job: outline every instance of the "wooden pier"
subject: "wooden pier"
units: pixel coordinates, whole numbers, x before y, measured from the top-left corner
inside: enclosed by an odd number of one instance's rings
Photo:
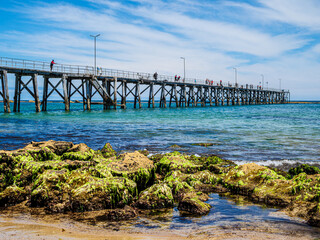
[[[155,80],[152,74],[100,68],[95,72],[93,67],[85,66],[67,65],[55,64],[51,72],[49,63],[15,59],[5,58],[0,58],[0,96],[3,100],[4,108],[4,112],[10,113],[9,82],[9,75],[14,81],[14,97],[13,112],[20,112],[21,93],[26,91],[35,102],[35,110],[38,112],[47,110],[48,100],[53,93],[56,93],[64,103],[66,112],[70,110],[70,104],[72,100],[80,100],[75,98],[75,94],[80,95],[84,110],[91,110],[93,96],[98,96],[102,101],[103,109],[119,108],[126,109],[128,99],[133,101],[133,108],[142,108],[142,95],[144,94],[148,101],[148,108],[184,107],[232,105],[277,104],[282,104],[290,102],[290,91],[279,89],[264,89],[260,86],[247,85],[240,85],[213,81],[208,79],[204,80],[194,79],[186,79],[178,80],[171,76],[158,75]],[[43,82],[42,96],[39,95],[39,84],[40,78]]]

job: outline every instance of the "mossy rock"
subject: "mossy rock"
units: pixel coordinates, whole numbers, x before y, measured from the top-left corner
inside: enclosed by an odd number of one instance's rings
[[[292,167],[289,171],[289,175],[290,173],[291,177],[293,177],[301,173],[307,173],[305,174],[310,175],[319,174],[320,173],[320,169],[317,167],[306,164],[301,164],[300,166],[293,168]]]
[[[215,144],[211,143],[194,143],[190,145],[202,146],[205,147],[213,146]]]
[[[195,193],[194,193],[186,195],[179,203],[178,208],[182,215],[205,215],[209,213],[211,208],[211,205],[202,201],[199,196]]]
[[[71,142],[59,141],[48,140],[50,141],[36,142],[32,142],[25,147],[24,148],[25,151],[35,152],[40,151],[44,149],[50,150],[50,151],[59,156],[60,156],[74,146],[75,145]]]
[[[181,149],[182,147],[176,144],[172,145],[171,144],[170,148]]]
[[[119,155],[119,157],[110,162],[106,167],[110,170],[113,176],[118,176],[128,178],[136,182],[139,190],[140,191],[153,184],[155,179],[155,168],[153,162],[148,158],[144,155],[137,151],[131,153],[126,153]]]
[[[27,193],[25,190],[25,189],[15,186],[10,186],[0,193],[0,206],[8,206],[17,204],[22,202],[26,199]]]
[[[189,174],[185,174],[180,171],[173,171],[165,177],[164,182],[165,183],[172,189],[172,192],[175,200],[181,200],[184,196],[187,193],[195,191],[193,187],[189,185],[186,181],[189,176]]]
[[[112,147],[110,143],[106,143],[102,149],[99,151],[102,153],[103,157],[108,158],[115,156],[116,156],[116,152]]]
[[[165,154],[157,164],[157,172],[163,174],[165,174],[171,171],[178,170],[184,173],[194,173],[203,169],[203,166],[194,164],[193,162],[188,160],[188,156],[182,155],[182,154],[178,152],[175,152],[171,153]]]
[[[95,152],[85,144],[81,143],[76,145],[75,145],[69,149],[62,155],[61,159],[66,160],[64,159],[74,160],[85,161],[89,161],[93,159]]]
[[[75,211],[87,211],[107,209],[121,207],[131,203],[137,193],[137,187],[136,183],[129,179],[117,177],[118,178],[94,178],[90,181],[79,187],[71,191],[71,199],[72,209]]]
[[[194,174],[190,174],[187,179],[186,182],[196,190],[199,191],[209,192],[213,192],[216,191],[217,187],[217,185],[222,183],[222,179],[216,175],[212,173],[208,170],[203,170],[205,171],[201,171]]]
[[[68,193],[70,189],[66,181],[69,176],[69,172],[66,168],[61,170],[47,170],[40,174],[34,183],[30,201],[31,206],[36,207],[41,207],[61,203],[69,199]]]
[[[141,209],[156,209],[163,208],[172,207],[174,203],[172,192],[170,187],[165,184],[154,184],[152,186],[140,193],[139,198],[135,204],[135,206]]]
[[[247,196],[251,199],[257,202],[263,202],[271,205],[282,206],[287,206],[292,200],[291,194],[293,182],[285,178],[285,177],[266,167],[260,166],[254,163],[250,163],[235,167],[228,172],[223,178],[223,183],[225,187],[229,189],[232,193]]]

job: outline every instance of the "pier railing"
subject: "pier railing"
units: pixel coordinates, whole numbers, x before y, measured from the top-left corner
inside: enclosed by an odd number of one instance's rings
[[[201,85],[206,85],[219,86],[239,88],[246,89],[260,89],[262,90],[261,86],[249,84],[236,84],[228,82],[209,80],[211,79],[202,79],[190,78],[182,79],[184,78],[177,79],[173,76],[161,75],[160,74],[157,76],[157,80],[167,82],[181,82],[194,84]],[[0,57],[0,66],[4,67],[25,69],[30,70],[44,71],[49,72],[50,70],[50,62],[35,61],[31,60],[17,59],[4,57]],[[135,79],[154,80],[153,74],[140,72],[127,71],[114,69],[110,69],[97,67],[96,72],[97,76],[122,78]],[[67,64],[63,64],[55,63],[52,72],[64,73],[70,75],[91,75],[95,74],[94,67],[90,66],[75,65]],[[279,89],[269,88],[264,88],[263,90],[277,91],[279,92],[284,90]]]

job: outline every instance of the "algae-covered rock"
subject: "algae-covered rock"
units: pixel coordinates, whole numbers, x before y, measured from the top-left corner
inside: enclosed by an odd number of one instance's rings
[[[71,199],[72,209],[75,211],[88,211],[106,209],[110,208],[123,207],[127,204],[130,204],[137,193],[137,187],[136,183],[129,179],[125,178],[118,177],[112,178],[97,178],[93,177],[93,178],[79,187],[71,190]]]
[[[64,153],[61,158],[64,159],[77,160],[84,161],[88,161],[93,159],[95,152],[85,144],[83,143],[81,143],[73,146]]]
[[[108,164],[108,166],[113,176],[119,176],[126,177],[136,182],[138,187],[139,191],[153,184],[155,177],[155,171],[153,162],[148,158],[144,155],[136,151],[132,153],[126,153],[122,154],[116,159]]]
[[[318,167],[307,165],[309,164],[301,164],[300,166],[293,168],[292,167],[289,171],[289,173],[291,176],[292,177],[301,173],[306,173],[308,175],[318,174],[320,173],[320,169]]]
[[[102,149],[100,150],[103,156],[103,157],[107,158],[112,157],[116,155],[116,151],[114,150],[113,149],[110,143],[106,143]]]
[[[218,188],[220,190],[217,192],[221,192],[221,188],[220,184],[222,184],[222,178],[213,173],[208,170],[203,170],[205,171],[201,171],[194,174],[190,174],[187,178],[186,180],[190,186],[191,186],[197,191],[212,192],[216,192]]]
[[[169,187],[165,184],[155,184],[150,187],[144,191],[140,193],[138,201],[135,204],[136,207],[143,209],[156,209],[161,208],[172,207],[174,202],[172,192],[170,187]]]
[[[182,155],[182,154],[178,152],[175,152],[171,153],[165,154],[157,164],[157,172],[162,173],[167,173],[171,171],[178,170],[185,173],[194,173],[198,171],[203,169],[203,166],[194,164],[193,162],[188,160],[188,156]]]
[[[202,196],[202,200],[201,198],[201,194],[199,195],[196,194],[198,193],[189,193],[179,202],[178,209],[183,215],[187,214],[196,215],[203,215],[208,214],[211,208],[211,205],[207,203],[203,202],[203,201],[207,200],[207,198]]]
[[[27,192],[22,188],[20,188],[16,186],[10,186],[0,193],[0,206],[8,206],[16,204],[21,202],[25,200],[27,195]]]
[[[191,145],[202,146],[207,147],[215,145],[212,143],[194,143]]]
[[[34,184],[32,193],[31,194],[30,204],[34,207],[41,207],[45,206],[49,208],[55,208],[54,205],[63,203],[66,204],[69,198],[68,191],[69,191],[69,187],[66,183],[67,178],[69,173],[67,169],[60,170],[47,170],[40,175],[39,175]],[[60,208],[62,212],[65,210]]]
[[[288,180],[283,176],[268,168],[263,166],[260,166],[254,163],[250,163],[235,167],[227,173],[224,177],[224,185],[230,190],[234,193],[243,195],[248,196],[253,200],[259,202],[264,202],[273,205],[283,206],[287,206],[292,201],[291,192],[292,181]]]
[[[186,181],[189,175],[187,174],[185,174],[180,171],[172,171],[171,173],[167,174],[167,175],[164,180],[164,184],[165,182],[172,190],[172,194],[173,192],[174,199],[178,201],[182,199],[186,193],[195,191],[193,187],[189,185]]]
[[[29,152],[34,153],[39,152],[44,150],[48,152],[50,151],[51,152],[55,154],[60,156],[74,146],[75,145],[71,142],[67,142],[61,141],[48,140],[50,141],[38,142],[32,142],[25,147],[24,146],[24,150]]]

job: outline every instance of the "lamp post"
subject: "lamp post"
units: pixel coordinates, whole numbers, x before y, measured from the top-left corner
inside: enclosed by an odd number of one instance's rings
[[[96,66],[96,40],[98,36],[99,38],[100,34],[96,34],[98,35],[91,35],[89,36],[94,38],[94,74],[95,76],[97,72],[96,69],[97,71]]]
[[[280,77],[279,79],[279,88],[281,91],[281,83],[282,79]]]
[[[261,74],[262,80],[262,90],[264,87],[264,76],[265,75]]]
[[[266,87],[268,91],[268,82],[266,82]]]
[[[185,57],[181,57],[179,58],[183,59],[184,65],[184,83],[186,79],[185,76]]]
[[[232,68],[235,70],[235,86],[237,86],[237,68],[235,67]]]

